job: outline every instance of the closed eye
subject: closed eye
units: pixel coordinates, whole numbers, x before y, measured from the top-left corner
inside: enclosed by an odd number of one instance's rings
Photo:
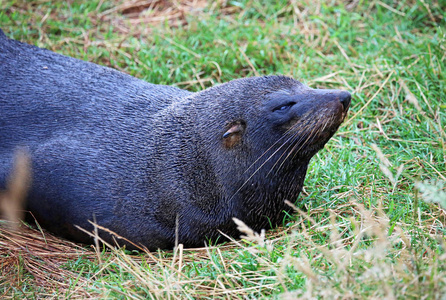
[[[273,109],[273,112],[277,112],[275,111],[281,112],[285,112],[295,104],[295,102],[291,102],[287,103],[283,105],[281,105]]]

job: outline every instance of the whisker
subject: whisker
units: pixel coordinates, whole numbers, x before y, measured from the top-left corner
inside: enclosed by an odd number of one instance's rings
[[[229,199],[229,201],[246,186],[246,185],[281,149],[282,151],[286,144],[286,148],[271,168],[266,175],[267,177],[272,171],[278,172],[284,165],[289,158],[293,155],[292,159],[294,160],[301,150],[311,142],[319,132],[324,131],[328,124],[332,122],[334,116],[332,116],[327,120],[321,124],[320,120],[313,118],[306,118],[306,115],[302,119],[307,121],[307,123],[296,123],[291,127],[275,142],[254,161],[243,173],[244,175],[271,150],[280,143],[282,144],[271,154],[265,160],[262,164],[255,169],[252,173],[234,193]],[[314,114],[313,110],[308,115]],[[306,134],[302,135],[300,134],[306,131]]]
[[[293,147],[295,143],[298,143],[302,138],[301,134],[300,136],[298,131],[292,137],[290,140],[288,147],[284,150],[280,157],[278,158],[276,162],[272,167],[272,169],[273,169],[285,154],[289,152],[289,149]]]
[[[278,149],[276,150],[262,163],[249,177],[237,190],[229,199],[229,201],[242,189],[257,172],[274,156],[282,147],[288,143],[288,141],[294,136],[292,136],[281,145],[280,145]],[[279,140],[283,138],[286,135],[283,135]],[[246,173],[246,172],[247,171],[243,172]],[[256,161],[258,161],[257,159]],[[263,157],[263,154],[262,155]]]
[[[268,175],[272,172],[275,167],[279,162],[285,154],[292,152],[293,151],[287,151],[292,147],[294,147],[296,143],[300,143],[300,141],[306,136],[304,135],[299,135],[302,131],[306,130],[312,123],[307,123],[303,129],[301,125],[302,124],[294,124],[296,125],[291,128],[298,127],[299,127],[300,130],[294,133],[293,134],[293,140],[289,144],[287,148],[277,160],[275,164],[273,165],[271,169],[267,174]],[[280,168],[280,167],[276,170],[278,171]]]
[[[309,126],[313,125],[314,122],[310,122],[308,117],[307,119],[305,115],[303,119],[309,121],[305,124],[300,122],[291,127],[286,131],[282,137],[284,137],[290,134],[290,138],[289,138],[266,160],[265,161],[256,171],[257,173],[261,167],[262,167],[282,148],[284,144],[288,144],[287,148],[285,150],[271,169],[266,175],[267,176],[269,175],[274,168],[275,164],[276,165],[282,156],[286,154],[289,148],[293,146],[293,144],[297,141],[292,140],[297,138],[301,132],[307,131]],[[297,132],[293,132],[296,128],[297,126],[299,129]],[[246,182],[241,186],[243,187],[246,183]],[[250,176],[249,180],[253,176]],[[303,137],[302,135],[301,138]]]
[[[266,153],[279,143],[281,139],[285,138],[285,137],[289,131],[293,128],[290,128],[274,143],[265,151],[264,151],[262,155],[257,158],[244,172],[243,174],[244,174],[260,160]]]
[[[301,144],[300,142],[304,139],[300,139],[298,143],[294,144],[292,150],[288,152],[287,156],[284,159],[278,168],[277,171],[279,171],[284,164],[290,156],[290,155],[294,154],[293,158],[293,160],[296,156],[304,146],[306,146],[308,142],[309,141],[315,136],[318,131],[319,133],[318,127],[314,127],[311,132],[307,135],[306,136],[306,140]],[[299,146],[297,145],[301,145],[299,149],[297,150],[295,149]]]
[[[329,119],[327,120],[326,120],[324,124],[322,125],[324,126],[321,126],[317,127],[317,132],[320,132],[321,131],[321,127],[323,127],[325,129],[326,126],[329,122],[330,124],[330,119]],[[298,152],[307,144],[303,144],[301,148],[298,149],[300,150],[296,150],[298,151],[294,154],[293,159],[294,159],[297,154],[297,152]],[[310,137],[313,138],[313,137],[314,136]],[[305,141],[308,142],[308,141],[309,140]]]

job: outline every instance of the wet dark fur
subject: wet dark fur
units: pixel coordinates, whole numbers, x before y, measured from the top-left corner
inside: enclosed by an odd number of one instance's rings
[[[90,220],[95,216],[97,223],[149,249],[172,248],[175,242],[176,222],[178,217],[178,241],[188,247],[200,246],[208,239],[216,240],[220,235],[218,230],[236,238],[239,234],[231,218],[239,218],[255,230],[275,226],[283,220],[284,212],[290,210],[283,200],[295,201],[301,191],[309,160],[333,135],[345,117],[351,97],[347,92],[311,89],[293,79],[281,76],[258,77],[235,80],[194,94],[174,87],[150,84],[112,69],[68,57],[9,39],[0,30],[0,188],[4,188],[6,179],[11,170],[13,153],[19,146],[28,149],[32,160],[33,181],[28,198],[28,208],[42,226],[55,233],[77,241],[91,243],[90,238],[76,229],[75,225],[91,230]],[[111,242],[110,236],[103,234],[104,238]]]

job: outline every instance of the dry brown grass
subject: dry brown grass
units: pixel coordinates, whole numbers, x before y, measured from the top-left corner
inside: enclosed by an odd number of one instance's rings
[[[94,252],[86,250],[80,246],[65,240],[57,238],[45,232],[30,228],[23,225],[19,227],[19,230],[10,230],[6,221],[0,221],[0,264],[2,271],[0,283],[3,287],[4,297],[6,298],[11,294],[11,289],[15,289],[20,290],[24,287],[32,286],[39,287],[38,293],[39,297],[62,295],[70,290],[70,294],[79,298],[90,297],[93,295],[83,288],[88,282],[82,275],[82,273],[75,273],[63,267],[68,261],[74,261],[80,258],[95,260],[96,256]],[[27,292],[23,291],[23,297],[27,296]]]
[[[398,222],[392,226],[382,207],[366,210],[363,205],[353,201],[330,211],[330,218],[317,221],[311,216],[321,215],[317,209],[307,213],[298,210],[301,216],[300,220],[286,230],[280,229],[269,235],[254,233],[239,220],[239,227],[244,236],[244,241],[234,241],[225,246],[186,250],[180,245],[174,252],[154,253],[147,252],[140,255],[131,255],[109,246],[107,252],[99,253],[41,231],[21,226],[21,231],[10,231],[2,221],[0,228],[0,264],[2,268],[2,284],[10,287],[3,290],[5,297],[27,285],[39,287],[39,297],[64,295],[71,298],[107,298],[114,289],[106,285],[109,276],[108,267],[118,265],[121,273],[131,277],[120,284],[125,288],[119,292],[124,296],[139,299],[148,295],[155,299],[182,299],[186,296],[197,298],[217,297],[224,298],[247,295],[253,290],[268,294],[268,290],[283,289],[282,298],[287,299],[325,297],[332,299],[394,299],[404,297],[414,298],[418,295],[426,295],[426,299],[446,293],[446,254],[435,246],[437,242],[445,249],[446,244],[440,230],[445,226],[446,214],[442,209],[429,216],[422,216],[427,220],[415,227]],[[236,254],[228,258],[228,249],[248,253],[261,266],[253,272],[243,271]],[[211,265],[222,273],[215,277],[191,276],[190,266],[197,263]],[[66,264],[79,259],[89,260],[98,267],[96,273],[70,271]],[[304,274],[307,279],[304,289],[288,290],[287,285],[292,279],[293,272]],[[271,259],[273,251],[281,254],[283,259],[276,261]],[[307,249],[297,257],[294,250],[303,248]],[[328,237],[327,243],[321,243],[320,235]],[[246,288],[246,281],[250,283],[250,288]]]
[[[102,23],[106,23],[114,27],[114,30],[119,32],[124,35],[140,36],[150,34],[154,25],[162,23],[168,24],[170,28],[181,27],[187,25],[187,20],[186,16],[199,14],[208,4],[205,0],[182,1],[149,0],[133,0],[129,1],[121,1],[111,8],[98,14],[92,14],[91,16],[97,26]],[[99,10],[99,5],[97,10]]]

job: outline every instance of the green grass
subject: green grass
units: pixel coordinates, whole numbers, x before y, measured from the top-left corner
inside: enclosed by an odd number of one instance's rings
[[[112,67],[153,83],[173,85],[195,91],[240,77],[278,73],[293,77],[315,88],[343,88],[353,93],[353,100],[349,117],[338,133],[311,162],[303,193],[295,204],[308,213],[297,213],[284,220],[284,226],[267,233],[265,237],[247,234],[250,241],[239,241],[205,249],[147,254],[108,250],[97,255],[87,249],[74,258],[50,261],[35,254],[2,250],[4,233],[0,235],[0,297],[11,298],[54,296],[73,298],[195,299],[204,298],[240,299],[314,297],[359,299],[388,297],[402,299],[440,299],[446,292],[445,208],[422,199],[430,199],[428,193],[416,189],[416,183],[429,180],[439,202],[446,182],[446,1],[393,1],[320,1],[212,1],[201,9],[189,10],[185,2],[179,2],[184,11],[182,17],[152,24],[133,24],[138,20],[118,9],[122,1],[73,1],[69,3],[42,0],[30,2],[5,0],[0,3],[0,26],[9,37],[52,50],[62,54]],[[151,16],[169,15],[165,7]],[[31,269],[39,260],[47,269]],[[71,274],[60,278],[55,277],[57,270]]]

